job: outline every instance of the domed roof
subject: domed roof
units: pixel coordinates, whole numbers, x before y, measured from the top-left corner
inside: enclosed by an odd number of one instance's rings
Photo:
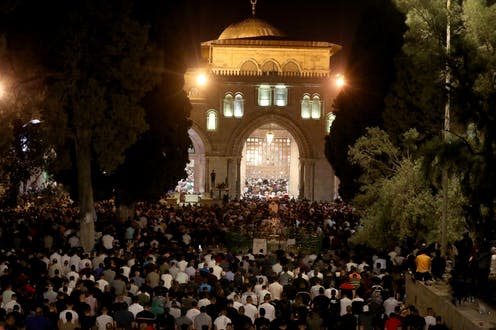
[[[240,22],[232,24],[225,29],[221,34],[217,40],[230,39],[252,38],[259,37],[282,37],[285,35],[268,23],[260,19],[256,18],[249,18]]]

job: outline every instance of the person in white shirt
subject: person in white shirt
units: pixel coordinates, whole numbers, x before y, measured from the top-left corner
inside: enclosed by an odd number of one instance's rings
[[[271,284],[270,283],[268,289],[271,295],[273,301],[274,300],[280,300],[282,295],[283,289],[283,287],[279,282],[277,278],[276,279],[275,278]]]
[[[132,313],[135,319],[138,313],[144,310],[144,307],[138,303],[138,298],[139,297],[135,296],[133,298],[133,303],[128,307],[128,311]]]
[[[69,312],[72,314],[72,322],[77,323],[78,321],[78,314],[77,312],[73,310],[73,305],[71,302],[67,302],[66,305],[66,309],[59,313],[59,320],[60,320],[64,323],[68,322],[67,321],[66,317],[66,313]]]
[[[3,305],[3,309],[5,310],[7,314],[13,311],[14,310],[14,306],[18,306],[19,308],[19,312],[23,312],[22,311],[21,305],[17,302],[17,296],[16,294],[12,294],[11,296],[11,300],[5,304]]]
[[[108,280],[107,282],[103,277],[101,278],[97,281],[96,281],[98,289],[99,289],[103,292],[105,288],[105,287],[109,285],[109,284]]]
[[[351,308],[352,303],[351,299],[348,298],[346,293],[345,292],[342,296],[342,297],[340,300],[340,316],[342,316],[346,314],[347,312],[347,307],[350,306]]]
[[[240,307],[244,305],[240,302],[240,298],[238,294],[234,294],[232,299],[233,301],[233,307],[237,310],[239,310],[239,306]]]
[[[221,309],[220,315],[215,319],[214,324],[214,329],[217,330],[225,330],[227,329],[227,325],[232,323],[232,322],[226,315],[226,311],[224,308],[222,311]]]
[[[114,322],[113,318],[109,315],[108,316],[108,311],[106,307],[102,307],[101,311],[101,315],[99,315],[96,319],[96,324],[98,328],[98,330],[106,330],[107,328],[107,324],[109,324],[109,322],[112,326],[112,330],[114,327]]]
[[[385,314],[388,316],[395,311],[396,306],[400,306],[400,302],[397,300],[395,298],[393,293],[390,293],[390,297],[383,302],[383,306],[385,311]]]
[[[11,301],[13,295],[15,295],[15,293],[12,289],[12,284],[8,283],[10,284],[7,284],[6,288],[2,294],[2,307],[5,303],[6,304]]]
[[[430,326],[434,326],[436,323],[436,319],[434,316],[433,308],[429,307],[427,309],[427,314],[424,318],[425,322],[425,325],[424,330],[428,330]]]
[[[217,264],[216,264],[212,266],[212,272],[217,278],[219,281],[222,277],[222,273],[223,269]]]
[[[251,297],[251,303],[255,305],[257,304],[257,300],[258,298],[256,294],[252,291],[252,288],[253,287],[249,286],[245,289],[247,290],[242,294],[241,298],[241,302],[244,304],[248,303],[247,302],[247,298],[250,297]]]
[[[194,323],[195,318],[200,314],[200,311],[197,306],[197,302],[195,301],[192,302],[192,306],[186,313],[186,317],[188,318]]]
[[[272,271],[277,275],[279,275],[283,270],[283,269],[282,265],[279,262],[275,263],[272,267]]]
[[[359,273],[360,273],[364,272],[366,267],[370,267],[370,266],[365,260],[361,260],[363,261],[358,265],[357,269]]]
[[[209,298],[208,299],[208,294],[205,293],[203,298],[198,301],[198,308],[205,307],[211,304],[211,302]]]
[[[62,264],[61,263],[62,256],[56,251],[50,255],[49,260],[51,260],[53,262],[54,259],[56,259],[58,264]]]
[[[178,263],[177,261],[177,265],[179,269],[179,270],[185,272],[186,268],[188,264],[188,262],[183,259],[185,258],[181,258],[181,259]]]
[[[315,284],[310,289],[310,296],[312,300],[319,295],[319,292],[321,288],[323,289],[325,288],[321,285],[321,281],[320,279],[315,282]]]
[[[161,279],[163,282],[163,286],[167,288],[168,290],[172,286],[172,282],[174,278],[173,277],[167,270],[166,273],[165,273],[161,275]]]
[[[106,234],[101,238],[103,247],[107,250],[111,250],[113,247],[114,238],[113,236],[109,234]]]
[[[244,305],[245,315],[249,317],[252,321],[252,323],[254,323],[256,318],[256,313],[257,315],[258,311],[255,305],[252,304],[252,298],[251,296],[247,296],[246,298],[246,302]]]
[[[264,300],[267,294],[268,295],[270,296],[270,291],[268,290],[267,289],[266,285],[264,284],[258,294],[258,301],[260,305]]]
[[[264,298],[264,302],[261,304],[260,304],[258,308],[259,314],[261,314],[260,311],[263,308],[265,311],[265,317],[270,321],[272,322],[276,317],[275,312],[275,308],[270,302],[271,299],[270,294],[266,294]]]
[[[189,280],[189,276],[184,271],[180,271],[176,276],[175,280],[180,284],[184,284],[188,283]]]
[[[81,258],[75,253],[73,253],[70,257],[70,266],[74,266],[73,265],[77,268],[76,269],[75,271],[79,272],[79,263],[81,260]]]
[[[75,280],[78,281],[80,277],[79,273],[75,271],[76,267],[75,266],[71,266],[71,267],[70,271],[66,274],[66,278],[69,279],[72,277],[74,277]]]
[[[353,267],[356,269],[358,268],[358,265],[353,261],[354,260],[350,258],[349,262],[347,263],[346,264],[346,271],[349,273]]]

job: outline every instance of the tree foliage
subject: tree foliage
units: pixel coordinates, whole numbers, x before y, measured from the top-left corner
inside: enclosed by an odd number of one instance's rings
[[[148,38],[148,27],[133,17],[133,5],[131,1],[122,0],[104,1],[84,0],[82,1],[57,3],[57,11],[64,13],[54,28],[48,55],[45,63],[51,73],[46,80],[46,101],[43,113],[43,119],[52,129],[51,139],[60,158],[72,161],[64,164],[77,169],[77,184],[80,207],[81,236],[84,249],[89,251],[94,245],[93,224],[96,216],[93,197],[92,168],[98,167],[103,171],[113,171],[123,162],[126,149],[135,142],[138,136],[146,130],[145,113],[141,99],[152,89],[158,78],[156,73],[151,65],[150,56],[152,48]]]
[[[426,180],[421,168],[422,160],[414,157],[413,147],[419,138],[419,134],[413,129],[402,136],[406,147],[400,148],[392,143],[387,133],[377,128],[369,128],[364,136],[359,138],[349,153],[351,161],[364,169],[361,179],[363,183],[361,191],[354,199],[354,204],[361,213],[363,227],[357,234],[353,241],[378,248],[386,248],[389,242],[434,241],[439,237],[438,222],[440,218],[442,203],[440,194],[431,188],[430,182]],[[455,239],[463,226],[462,215],[462,205],[463,201],[459,185],[453,184],[450,191],[450,212],[449,237]]]
[[[481,244],[496,237],[494,231],[496,191],[494,184],[496,180],[496,157],[494,149],[496,142],[496,125],[494,111],[496,104],[496,58],[495,54],[496,38],[493,27],[496,16],[496,4],[483,0],[452,1],[449,11],[444,0],[425,1],[419,0],[396,0],[397,5],[406,15],[409,28],[405,35],[405,42],[401,56],[397,60],[397,79],[387,98],[387,108],[384,114],[385,127],[392,136],[398,136],[398,132],[409,127],[417,128],[426,142],[423,168],[435,189],[440,189],[440,169],[447,168],[461,185],[461,190],[466,198],[465,217],[468,227],[477,237]],[[446,141],[441,140],[439,134],[443,126],[443,116],[449,92],[450,97],[451,133]],[[447,23],[451,30],[450,49],[447,53]]]

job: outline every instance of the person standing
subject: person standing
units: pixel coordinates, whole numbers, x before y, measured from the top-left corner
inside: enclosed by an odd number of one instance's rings
[[[206,313],[206,308],[207,307],[204,306],[200,307],[200,314],[197,315],[194,320],[194,329],[197,330],[202,330],[204,326],[206,326],[208,330],[212,330],[212,320],[210,316]]]
[[[415,260],[416,269],[415,278],[418,280],[423,281],[427,281],[431,279],[431,257],[426,254],[426,250],[422,249],[416,257]]]
[[[106,330],[107,328],[107,324],[109,324],[109,322],[112,326],[114,325],[114,321],[112,317],[109,315],[108,314],[108,310],[106,307],[102,307],[101,311],[101,315],[99,315],[96,319],[96,324],[98,328],[98,330]]]
[[[232,324],[232,322],[226,315],[226,311],[227,310],[223,309],[220,311],[220,315],[215,319],[214,324],[214,329],[217,330],[226,330],[228,324]]]

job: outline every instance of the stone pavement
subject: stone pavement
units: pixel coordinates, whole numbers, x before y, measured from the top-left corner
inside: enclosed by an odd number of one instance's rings
[[[452,330],[465,330],[488,329],[496,330],[496,310],[490,306],[487,305],[477,299],[472,302],[465,302],[456,306],[452,303],[451,288],[446,282],[439,281],[428,285],[418,281],[413,281],[408,277],[406,283],[407,293],[406,302],[417,307],[421,313],[425,313],[427,307],[432,307],[437,315],[441,315],[447,326]]]

